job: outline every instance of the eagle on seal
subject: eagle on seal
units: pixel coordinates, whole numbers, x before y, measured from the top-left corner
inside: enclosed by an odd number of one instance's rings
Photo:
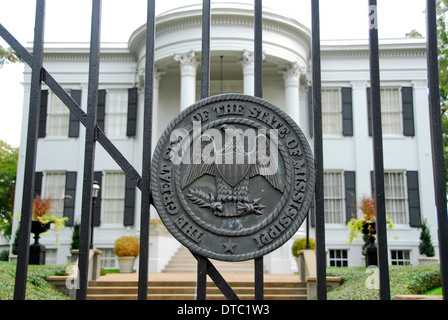
[[[212,163],[188,164],[181,182],[181,188],[184,189],[200,177],[207,174],[215,177],[216,185],[216,195],[211,194],[199,189],[188,189],[187,197],[194,203],[204,208],[210,208],[213,213],[217,216],[224,217],[237,217],[250,214],[261,215],[264,207],[260,202],[260,198],[251,200],[249,197],[249,179],[259,175],[263,176],[270,184],[274,188],[280,192],[283,192],[283,184],[278,173],[278,160],[271,154],[267,155],[267,141],[262,139],[258,139],[258,151],[263,151],[258,154],[255,163],[248,163],[249,154],[245,150],[242,134],[242,130],[236,130],[233,126],[223,125],[222,130],[230,129],[236,131],[236,142],[232,137],[231,141],[226,141],[222,149],[213,151],[215,159]],[[227,164],[222,161],[216,161],[220,156],[223,160],[227,153],[232,153],[233,159],[244,159],[243,163],[232,164]]]

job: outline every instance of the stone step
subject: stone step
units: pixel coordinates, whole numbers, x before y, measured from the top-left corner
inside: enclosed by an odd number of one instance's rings
[[[87,300],[137,300],[138,294],[138,281],[128,280],[116,280],[112,281],[90,281],[87,294]],[[159,281],[148,281],[148,300],[194,300],[196,297],[196,281],[188,281],[176,280],[172,281],[163,280]],[[306,288],[306,284],[300,282],[286,281],[266,281],[264,284],[264,300],[306,300],[307,296]],[[254,285],[253,281],[229,281],[228,283],[232,288],[241,300],[250,300],[254,299]],[[222,300],[226,298],[223,295],[212,281],[207,281],[207,300]]]

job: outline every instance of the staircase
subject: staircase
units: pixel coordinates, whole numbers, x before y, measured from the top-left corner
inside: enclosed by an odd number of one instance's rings
[[[137,300],[138,294],[138,281],[133,281],[119,280],[117,281],[90,281],[87,294],[87,300]],[[160,281],[149,281],[148,286],[148,300],[196,300],[196,281],[180,280],[174,280],[170,281],[164,280]],[[280,282],[276,281],[264,281],[264,300],[307,300],[306,284],[300,282],[290,281],[284,281]],[[238,296],[240,300],[254,300],[254,285],[253,281],[227,281]],[[220,291],[212,281],[207,281],[207,300],[226,300]]]
[[[181,246],[173,256],[169,262],[162,271],[162,273],[180,273],[197,272],[197,261],[186,247]],[[220,273],[231,273],[248,274],[254,272],[254,264],[253,260],[246,261],[240,262],[226,262],[209,259]]]
[[[196,300],[196,282],[197,262],[189,250],[181,246],[174,255],[162,272],[148,281],[148,300]],[[242,262],[223,262],[210,259],[213,264],[241,300],[254,300],[254,260]],[[100,279],[96,281],[90,281],[87,293],[87,300],[138,300],[138,280],[104,280]],[[307,290],[305,282],[300,282],[299,277],[290,278],[278,277],[271,275],[266,275],[264,281],[264,300],[307,300]],[[207,300],[225,300],[224,296],[212,280],[207,277]]]

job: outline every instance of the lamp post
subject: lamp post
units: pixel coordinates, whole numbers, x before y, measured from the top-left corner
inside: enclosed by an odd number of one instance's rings
[[[97,181],[94,181],[93,183],[92,196],[92,208],[91,213],[92,211],[91,222],[91,230],[90,245],[90,249],[93,249],[93,241],[94,223],[94,216],[95,206],[99,191],[100,191],[100,187]]]

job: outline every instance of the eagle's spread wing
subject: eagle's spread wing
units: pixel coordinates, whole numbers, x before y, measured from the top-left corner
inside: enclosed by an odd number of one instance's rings
[[[273,154],[267,151],[268,149],[266,137],[258,137],[258,155],[257,159],[256,164],[252,164],[249,173],[249,177],[253,177],[258,175],[262,175],[273,187],[283,193],[283,187],[282,183],[279,178],[278,172],[279,166],[278,159],[274,156],[278,154]],[[270,144],[271,143],[276,143],[271,140]]]
[[[193,164],[187,165],[186,172],[182,182],[182,189],[184,188],[200,177],[205,174],[208,174],[214,176],[216,175],[216,168],[214,163],[210,164],[207,164],[204,163],[200,164]]]
[[[263,166],[259,164],[253,164],[250,169],[249,172],[249,176],[252,177],[259,175],[261,175],[265,177],[265,178],[272,186],[273,187],[281,192],[283,192],[283,186],[279,180],[278,171],[278,167],[274,168],[271,164],[271,166]]]

